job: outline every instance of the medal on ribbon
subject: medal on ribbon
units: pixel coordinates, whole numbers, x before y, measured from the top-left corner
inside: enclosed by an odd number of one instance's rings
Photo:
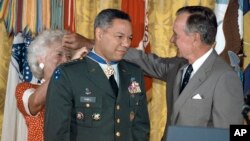
[[[114,70],[112,66],[111,65],[107,65],[107,67],[104,71],[104,72],[108,79],[111,75],[115,74],[114,73]]]

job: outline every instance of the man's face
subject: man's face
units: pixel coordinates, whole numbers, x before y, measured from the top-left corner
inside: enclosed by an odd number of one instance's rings
[[[96,36],[97,43],[95,49],[96,53],[97,53],[108,61],[108,62],[113,61],[118,61],[122,59],[125,54],[126,54],[128,49],[130,46],[132,38],[132,29],[131,24],[129,21],[120,19],[114,19],[111,26],[109,27],[110,28],[104,29],[97,28],[96,32],[97,32]]]
[[[190,14],[186,13],[183,13],[179,15],[176,17],[175,23],[174,21],[173,32],[174,32],[172,36],[170,41],[175,44],[178,49],[179,56],[188,59],[192,56],[195,50],[193,45],[194,39],[192,34],[187,34],[185,31],[185,27],[187,19],[188,18]]]

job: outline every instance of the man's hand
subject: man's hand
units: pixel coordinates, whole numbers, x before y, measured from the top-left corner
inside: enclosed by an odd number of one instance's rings
[[[71,33],[64,35],[62,43],[63,47],[64,47],[76,50],[82,48],[82,47],[86,47],[89,51],[90,50],[92,49],[94,45],[94,41],[83,36],[77,33]]]

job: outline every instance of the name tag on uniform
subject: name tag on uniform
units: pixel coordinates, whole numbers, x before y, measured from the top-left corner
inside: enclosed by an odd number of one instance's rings
[[[87,103],[95,103],[96,101],[96,97],[91,97],[81,96],[80,98],[80,102]]]

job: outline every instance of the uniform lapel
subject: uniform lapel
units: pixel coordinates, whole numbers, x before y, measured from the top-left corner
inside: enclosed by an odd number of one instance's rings
[[[104,73],[102,69],[97,62],[94,61],[86,57],[87,66],[88,72],[88,76],[87,74],[88,79],[94,83],[97,87],[98,88],[102,89],[102,91],[106,92],[111,96],[115,98],[115,94],[114,94],[109,81],[105,74]]]
[[[212,52],[204,63],[194,75],[189,81],[187,85],[180,95],[176,100],[174,104],[174,111],[172,117],[173,121],[176,122],[178,115],[178,114],[180,110],[183,106],[187,99],[192,97],[195,93],[193,92],[198,89],[202,83],[206,80],[210,73],[216,57],[217,55],[215,51],[213,49],[213,52]],[[181,77],[180,76],[179,83],[179,87],[174,88],[179,90],[174,90],[175,93],[174,93],[176,96],[178,91],[179,93],[180,85],[181,81]],[[182,70],[180,71],[183,71],[183,68],[181,68]]]
[[[123,93],[128,91],[129,84],[132,82],[130,82],[131,74],[128,70],[127,66],[124,61],[120,61],[118,65],[119,75],[120,79],[119,88],[118,96],[118,100],[121,100],[122,96],[122,92]]]

